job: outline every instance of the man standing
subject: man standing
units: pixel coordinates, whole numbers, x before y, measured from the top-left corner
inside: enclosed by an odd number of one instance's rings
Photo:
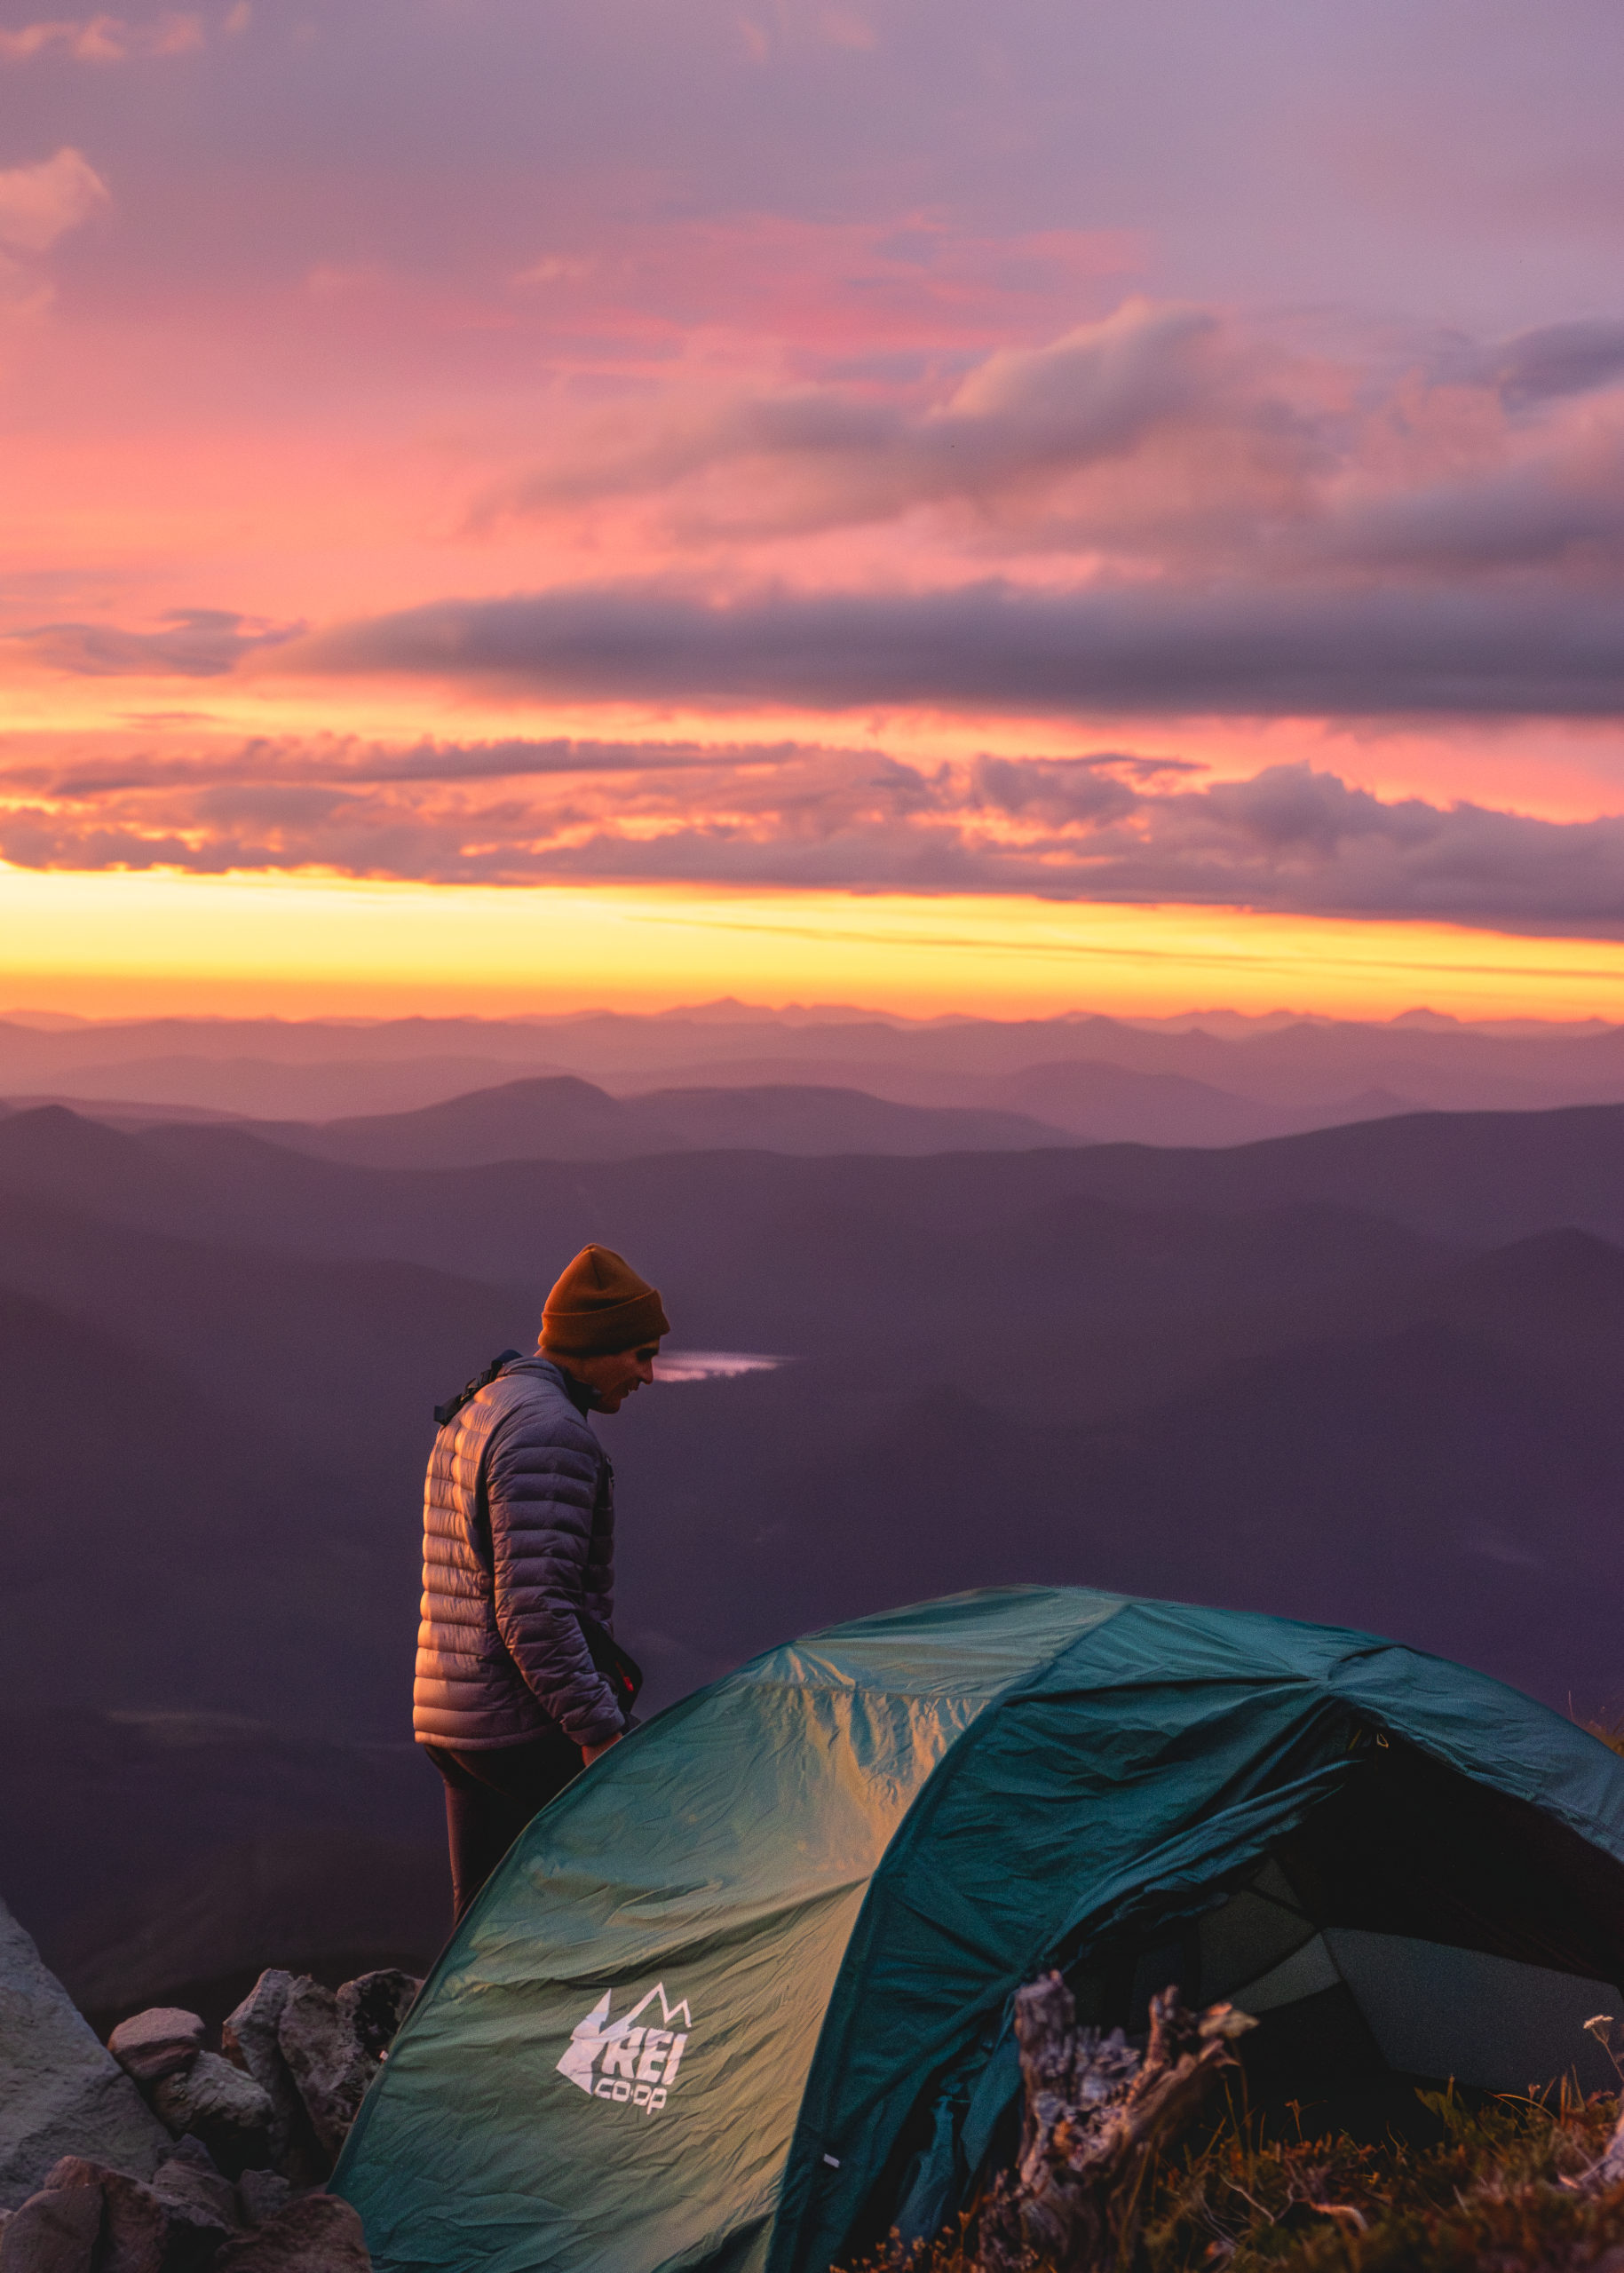
[[[456,1921],[530,1818],[624,1732],[623,1707],[593,1653],[603,1659],[613,1608],[613,1471],[585,1415],[617,1412],[626,1397],[652,1380],[660,1340],[669,1329],[658,1293],[609,1249],[592,1244],[574,1257],[547,1296],[538,1350],[528,1358],[511,1355],[456,1406],[438,1433],[425,1481],[423,1600],[414,1698],[414,1731],[444,1778]]]

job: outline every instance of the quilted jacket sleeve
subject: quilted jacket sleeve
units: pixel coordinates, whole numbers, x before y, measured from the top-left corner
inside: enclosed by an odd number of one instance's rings
[[[543,1709],[577,1745],[600,1745],[622,1731],[623,1715],[609,1685],[595,1667],[579,1621],[578,1611],[590,1598],[607,1597],[609,1582],[605,1565],[611,1546],[597,1519],[606,1466],[582,1423],[580,1442],[560,1437],[520,1412],[502,1429],[491,1450],[487,1476],[496,1625],[505,1646]]]

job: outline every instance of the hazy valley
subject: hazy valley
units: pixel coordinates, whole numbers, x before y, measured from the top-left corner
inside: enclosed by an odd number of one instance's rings
[[[3,1498],[10,1569],[0,1638],[13,1676],[1,1778],[36,1829],[7,1894],[83,2003],[99,2013],[181,1990],[202,2002],[277,1944],[313,1966],[431,1954],[445,1901],[437,1781],[407,1741],[422,1473],[435,1403],[500,1348],[530,1342],[551,1276],[590,1237],[620,1244],[663,1289],[677,1348],[772,1354],[776,1369],[654,1388],[605,1429],[622,1495],[620,1630],[649,1670],[653,1707],[795,1630],[954,1588],[1052,1579],[1371,1627],[1462,1659],[1587,1715],[1624,1695],[1615,1607],[1624,1574],[1616,1511],[1624,1493],[1624,1105],[1399,1114],[1228,1148],[1078,1144],[1056,1127],[1026,1132],[1009,1104],[907,1105],[819,1082],[708,1084],[628,1104],[573,1073],[370,1119],[176,1120],[16,1105],[0,1119],[0,1391],[12,1448]],[[1584,1054],[1591,1040],[1504,1043]]]

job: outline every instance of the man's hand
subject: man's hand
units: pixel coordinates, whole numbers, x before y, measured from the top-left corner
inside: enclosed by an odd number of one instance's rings
[[[584,1767],[590,1767],[614,1745],[622,1740],[620,1732],[598,1746],[582,1746],[581,1749]]]

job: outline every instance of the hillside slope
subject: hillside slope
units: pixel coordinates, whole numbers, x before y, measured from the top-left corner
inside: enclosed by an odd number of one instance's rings
[[[248,1916],[270,1882],[295,1939],[325,1885],[396,1872],[431,1903],[438,1785],[406,1745],[429,1408],[501,1347],[529,1342],[545,1284],[582,1239],[611,1236],[661,1283],[682,1344],[777,1352],[780,1370],[642,1392],[604,1431],[619,1474],[619,1628],[649,1670],[652,1707],[796,1630],[956,1588],[1044,1579],[1230,1603],[1391,1632],[1592,1712],[1622,1700],[1624,1246],[1600,1234],[1620,1211],[1618,1112],[1394,1121],[1216,1155],[1114,1149],[877,1160],[693,1152],[624,1162],[401,1171],[334,1164],[212,1126],[128,1135],[49,1110],[0,1117],[0,1417],[12,1450],[0,1498],[0,1637],[12,1707],[29,1718],[0,1781],[36,1830],[19,1914],[64,1928],[63,1960],[110,1996],[104,1958],[154,1990],[167,1915],[212,1902]],[[140,1727],[179,1764],[147,1839],[121,1794],[158,1790],[151,1750],[137,1773],[108,1732]],[[297,1819],[298,1759],[309,1767],[313,1842],[288,1873],[265,1859]],[[360,1794],[371,1744],[401,1747]],[[337,1766],[298,1748],[337,1745]]]
[[[408,1113],[327,1121],[250,1123],[253,1135],[319,1157],[365,1167],[410,1168],[456,1168],[519,1160],[615,1160],[691,1149],[756,1149],[795,1154],[861,1153],[904,1156],[952,1151],[1001,1151],[1074,1143],[1063,1130],[1021,1113],[893,1105],[855,1089],[804,1086],[681,1089],[618,1099],[588,1082],[567,1076],[509,1082]]]

